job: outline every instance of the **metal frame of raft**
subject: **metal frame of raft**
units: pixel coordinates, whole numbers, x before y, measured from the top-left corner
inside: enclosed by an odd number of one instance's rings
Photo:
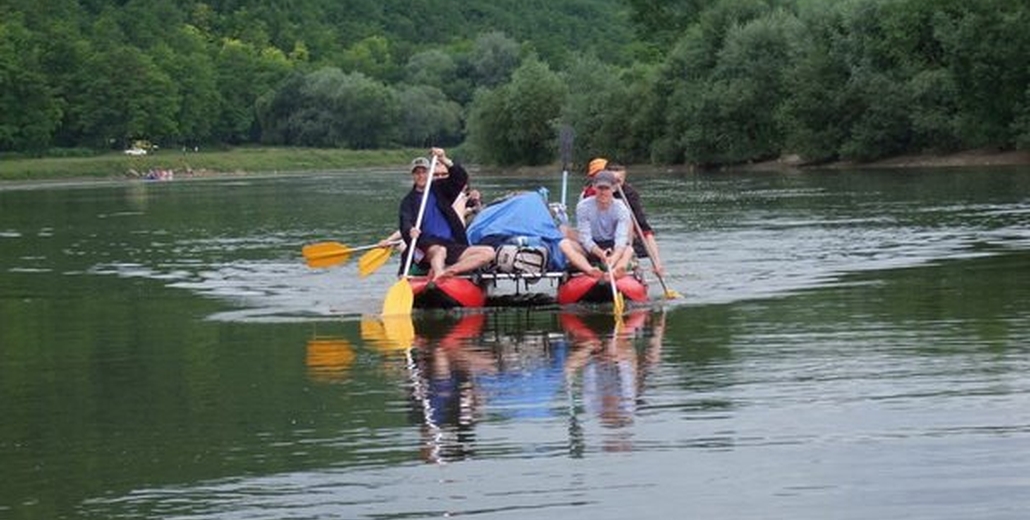
[[[414,306],[422,308],[443,308],[499,306],[531,306],[555,304],[564,305],[583,303],[607,303],[612,301],[611,288],[607,277],[595,279],[583,275],[564,272],[548,272],[539,274],[513,273],[498,273],[494,272],[459,275],[431,283],[424,277],[413,277],[409,278],[414,294]],[[649,301],[646,282],[634,275],[626,275],[616,280],[616,288],[630,302],[645,303]],[[499,280],[515,281],[514,294],[489,295],[491,287],[497,287]],[[546,292],[531,291],[530,286],[544,279],[552,281],[552,288],[558,281],[554,296]],[[521,289],[519,282],[523,282]]]

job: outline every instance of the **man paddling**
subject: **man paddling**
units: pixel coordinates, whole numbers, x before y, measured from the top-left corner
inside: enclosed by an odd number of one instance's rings
[[[431,148],[431,154],[437,157],[437,165],[426,204],[421,229],[415,228],[423,193],[428,182],[430,161],[423,156],[412,160],[410,171],[413,178],[413,187],[400,203],[399,212],[399,227],[402,239],[409,247],[413,240],[422,256],[419,266],[429,270],[430,281],[471,271],[491,262],[495,253],[493,248],[488,246],[470,246],[467,237],[463,221],[453,208],[454,203],[462,193],[468,183],[468,174],[461,165],[450,160],[442,148]]]
[[[600,278],[604,276],[600,270],[592,265],[591,260],[597,260],[612,267],[614,276],[619,277],[625,273],[634,251],[629,245],[631,221],[630,211],[624,202],[614,198],[613,191],[617,181],[615,175],[605,169],[593,177],[592,184],[596,194],[580,201],[576,207],[577,240],[566,238],[560,244],[561,249],[570,264],[579,270],[594,278]]]

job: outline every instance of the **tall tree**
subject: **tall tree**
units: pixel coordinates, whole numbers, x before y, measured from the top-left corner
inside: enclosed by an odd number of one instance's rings
[[[21,23],[20,16],[0,21],[0,150],[24,150],[39,154],[50,145],[53,134],[61,119],[61,109],[40,61],[40,48],[32,39],[32,33]]]
[[[438,88],[432,86],[420,85],[406,87],[399,90],[398,97],[400,108],[400,140],[402,144],[415,147],[448,146],[459,144],[461,140],[462,114],[462,107],[450,99]]]
[[[546,65],[534,56],[526,60],[513,74],[511,82],[494,89],[481,89],[473,100],[469,123],[470,144],[481,161],[501,164],[542,164],[550,161],[554,158],[556,147],[556,130],[567,90],[559,76]]]
[[[176,113],[180,104],[172,79],[154,63],[150,57],[134,47],[123,46],[95,54],[88,60],[80,78],[82,97],[74,107],[77,112],[76,119],[84,135],[92,136],[93,144],[97,146],[118,147],[124,146],[134,139],[147,139],[159,142],[177,136]]]

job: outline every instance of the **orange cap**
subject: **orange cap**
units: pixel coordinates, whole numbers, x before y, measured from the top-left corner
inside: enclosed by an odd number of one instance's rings
[[[598,172],[604,169],[608,165],[608,160],[603,158],[595,158],[589,162],[587,176],[591,177],[595,176]]]

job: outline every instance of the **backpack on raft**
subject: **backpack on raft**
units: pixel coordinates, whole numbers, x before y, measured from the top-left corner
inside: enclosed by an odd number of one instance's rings
[[[546,272],[548,263],[548,253],[547,248],[540,246],[529,246],[513,244],[506,244],[498,247],[495,262],[497,271],[503,273],[539,276]]]

